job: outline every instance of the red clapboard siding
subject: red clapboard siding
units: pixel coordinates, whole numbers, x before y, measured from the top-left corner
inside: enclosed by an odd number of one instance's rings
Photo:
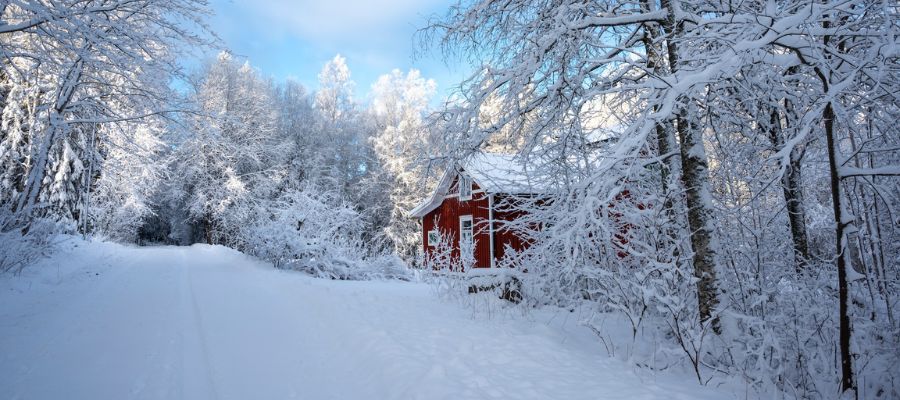
[[[524,212],[519,210],[514,211],[508,210],[510,201],[512,202],[509,195],[497,194],[494,199],[494,203],[495,207],[493,215],[495,223],[495,239],[495,258],[499,259],[504,256],[507,245],[517,251],[527,248],[528,242],[524,239],[505,226],[505,222],[512,222],[523,216]]]
[[[457,197],[446,198],[441,205],[423,218],[423,243],[425,243],[425,251],[430,253],[431,247],[427,242],[427,232],[435,228],[436,224],[439,231],[450,237],[453,249],[453,257],[459,257],[460,216],[471,215],[473,219],[475,247],[474,252],[476,268],[489,268],[491,264],[490,237],[488,222],[489,217],[488,200],[484,193],[474,193],[471,200],[460,202]]]
[[[459,258],[460,216],[472,215],[475,245],[474,254],[476,268],[491,268],[490,228],[488,224],[489,218],[489,203],[487,195],[483,192],[473,193],[471,200],[459,201],[456,188],[456,178],[451,185],[450,194],[445,198],[440,206],[426,215],[423,219],[423,242],[426,253],[430,252],[432,248],[427,242],[427,233],[435,227],[445,235],[449,235],[453,249],[453,257]],[[481,189],[473,183],[473,192]]]

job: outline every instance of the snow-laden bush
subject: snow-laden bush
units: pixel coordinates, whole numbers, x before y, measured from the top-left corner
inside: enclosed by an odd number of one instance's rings
[[[44,219],[34,219],[27,230],[16,229],[8,230],[0,230],[0,273],[20,274],[24,269],[49,254],[55,244],[59,233],[65,231],[65,227],[59,223]],[[0,217],[0,227],[4,226],[10,217]]]
[[[360,215],[337,195],[312,187],[301,190],[289,190],[272,201],[261,202],[250,213],[235,245],[238,249],[275,263],[275,267],[302,271],[321,278],[361,280],[374,279],[409,279],[409,273],[404,262],[397,257],[385,254],[370,254],[361,238],[364,225]]]
[[[503,268],[509,264],[500,264],[502,268],[475,268],[474,247],[477,243],[461,246],[458,252],[453,248],[453,236],[446,232],[439,231],[437,240],[431,250],[424,255],[420,263],[424,268],[421,274],[423,280],[431,286],[436,295],[446,300],[453,301],[470,310],[475,314],[491,318],[497,315],[510,312],[527,312],[527,307],[517,308],[512,306],[522,300],[521,292],[520,271],[513,268]],[[507,249],[511,253],[515,252],[511,249]],[[500,261],[506,263],[506,259]]]
[[[452,243],[452,237],[447,233],[442,231],[438,231],[437,241],[431,245],[434,247],[428,252],[424,254],[420,263],[426,271],[454,271],[459,270],[459,259],[454,254]],[[435,223],[437,226],[437,219]]]

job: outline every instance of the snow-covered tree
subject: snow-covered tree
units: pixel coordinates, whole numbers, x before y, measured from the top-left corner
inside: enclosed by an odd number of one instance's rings
[[[351,78],[351,73],[344,57],[338,54],[330,61],[324,65],[318,76],[319,88],[315,96],[315,105],[326,121],[332,124],[336,124],[340,121],[349,117],[354,111],[353,91],[355,84]]]
[[[350,188],[359,183],[367,171],[367,164],[371,162],[368,139],[372,132],[372,126],[358,105],[353,101],[353,89],[355,85],[351,78],[351,74],[344,58],[339,55],[324,65],[319,75],[319,87],[315,95],[315,109],[318,115],[318,146],[320,147],[315,164],[322,169],[320,175],[324,179],[323,184],[337,188],[343,196],[351,196],[359,192]]]
[[[276,85],[264,79],[247,62],[239,63],[229,53],[222,53],[202,72],[196,92],[192,98],[199,110],[182,127],[172,144],[171,165],[160,208],[168,213],[169,235],[183,244],[198,242],[222,244],[273,262],[278,267],[296,269],[332,279],[357,279],[401,275],[405,273],[400,262],[380,253],[370,233],[380,229],[379,209],[369,206],[366,196],[373,195],[370,133],[368,114],[359,112],[350,92],[349,72],[341,57],[325,66],[323,74],[323,91],[342,87],[331,98],[344,98],[345,102],[320,102],[324,95],[311,95],[300,85],[294,82]],[[335,70],[344,72],[336,75],[327,73]]]
[[[2,202],[15,217],[5,227],[28,227],[35,216],[68,221],[70,227],[77,225],[84,227],[86,206],[94,176],[103,172],[94,169],[102,160],[102,147],[119,139],[109,139],[104,133],[129,134],[115,129],[104,129],[107,124],[156,118],[177,110],[169,85],[171,78],[180,74],[178,60],[187,48],[208,44],[204,19],[208,12],[205,2],[197,0],[145,1],[108,3],[92,1],[26,2],[4,2],[0,10],[0,53],[3,57],[3,80],[16,86],[10,99],[20,106],[34,122],[23,121],[11,113],[6,114],[14,131],[28,125],[28,138],[24,139],[17,134],[3,135],[11,148],[20,146],[10,157],[22,156],[20,144],[27,143],[27,162],[14,169],[15,178],[7,180],[17,189],[4,193]]]
[[[0,128],[0,174],[0,189],[3,193],[0,197],[0,205],[8,209],[19,197],[24,190],[25,178],[30,166],[30,157],[34,136],[34,132],[41,129],[41,121],[37,118],[38,112],[37,108],[40,104],[40,88],[32,82],[25,81],[12,69],[11,74],[3,76],[2,85],[3,107]]]
[[[405,75],[397,69],[388,74],[381,76],[373,86],[372,108],[379,131],[373,139],[373,146],[381,166],[388,176],[386,188],[389,192],[390,221],[384,232],[397,253],[411,259],[418,249],[421,234],[419,224],[406,216],[409,211],[428,194],[428,172],[428,153],[434,150],[436,141],[424,120],[431,99],[437,86],[434,81],[423,78],[418,70],[411,70]]]
[[[201,236],[209,243],[233,243],[247,213],[247,208],[256,198],[265,198],[267,193],[272,190],[270,168],[275,164],[279,148],[276,136],[276,122],[275,106],[268,86],[247,63],[238,63],[230,54],[223,52],[206,70],[195,95],[200,112],[190,123],[182,141],[175,146],[173,170],[178,189],[174,192],[186,211],[192,237],[179,239],[190,242]]]
[[[119,128],[135,132],[133,135],[108,135],[114,142],[104,147],[104,158],[96,164],[90,167],[98,177],[92,184],[87,211],[86,222],[93,232],[117,241],[134,242],[138,240],[139,230],[154,213],[154,198],[161,189],[166,165],[162,156],[164,144],[161,139],[164,125],[152,125],[145,123],[127,123]]]

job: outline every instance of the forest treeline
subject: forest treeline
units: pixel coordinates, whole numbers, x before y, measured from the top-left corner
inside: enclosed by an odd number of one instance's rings
[[[80,234],[131,243],[223,244],[274,262],[278,266],[303,269],[321,276],[340,277],[397,274],[404,266],[395,254],[412,261],[416,252],[415,222],[405,217],[404,211],[421,193],[423,171],[418,160],[432,139],[421,133],[424,115],[435,90],[435,83],[420,76],[419,71],[390,71],[373,84],[371,99],[356,100],[350,70],[340,55],[323,66],[315,92],[294,81],[276,82],[226,51],[202,61],[199,69],[184,68],[193,53],[208,53],[220,44],[204,24],[210,11],[203,1],[173,0],[105,4],[101,2],[11,3],[3,6],[0,40],[4,56],[0,90],[3,109],[0,148],[1,221],[8,254],[2,265],[7,271],[24,267],[53,233]]]

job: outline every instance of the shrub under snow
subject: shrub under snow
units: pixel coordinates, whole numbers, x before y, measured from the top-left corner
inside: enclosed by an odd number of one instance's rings
[[[267,202],[253,211],[237,245],[239,249],[274,263],[276,267],[302,271],[322,278],[360,280],[386,278],[393,279],[408,279],[409,275],[405,263],[396,256],[384,254],[370,254],[361,237],[364,225],[360,215],[336,195],[309,187],[309,189],[288,191],[271,202]]]

